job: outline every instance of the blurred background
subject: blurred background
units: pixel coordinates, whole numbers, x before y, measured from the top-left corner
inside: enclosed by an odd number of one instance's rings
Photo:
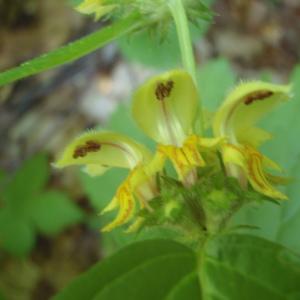
[[[130,95],[135,88],[153,73],[179,66],[180,57],[175,31],[171,28],[164,42],[143,33],[119,40],[75,62],[4,87],[0,89],[0,299],[19,300],[31,299],[35,300],[48,299],[76,276],[104,257],[133,240],[171,234],[166,232],[148,232],[144,235],[125,236],[121,229],[102,236],[98,229],[112,217],[97,216],[98,211],[111,199],[118,184],[127,173],[121,170],[113,170],[100,178],[89,178],[77,169],[55,170],[49,165],[72,138],[89,128],[108,128],[128,134],[153,147],[151,143],[136,127],[130,116]],[[300,73],[297,68],[300,58],[300,0],[210,0],[215,15],[213,22],[192,30],[195,54],[199,68],[199,81],[205,105],[212,112],[238,80],[255,78],[281,83],[300,80]],[[58,0],[0,0],[0,72],[38,55],[56,48],[104,26],[108,22],[94,22],[93,18],[81,15],[73,10],[70,2]],[[289,169],[291,163],[285,160],[290,154],[287,149],[289,144],[282,141],[265,148]],[[273,118],[272,129],[276,131],[285,126],[278,113]],[[263,235],[272,238],[273,222]],[[294,235],[286,244],[293,247]],[[300,105],[295,105],[293,110],[300,111]],[[287,235],[282,233],[282,241],[286,240]],[[260,219],[267,220],[262,211]],[[299,158],[299,154],[293,152],[294,157]]]

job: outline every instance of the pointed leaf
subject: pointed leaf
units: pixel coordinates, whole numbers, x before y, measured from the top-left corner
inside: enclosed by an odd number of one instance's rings
[[[84,299],[88,300],[92,299],[97,300],[106,299],[115,300],[120,299],[141,300],[164,299],[172,288],[176,286],[179,281],[188,274],[195,271],[196,267],[196,262],[194,253],[189,249],[182,245],[172,241],[164,240],[150,240],[130,245],[114,255],[97,264],[91,269],[76,279],[52,300],[69,300],[67,299],[78,300]]]
[[[17,171],[6,187],[4,191],[4,198],[6,201],[7,205],[11,207],[14,211],[23,214],[27,214],[28,204],[31,200],[31,198],[42,190],[46,184],[49,178],[49,168],[48,157],[44,154],[38,154],[27,160],[23,164]]]
[[[50,235],[54,235],[59,233],[67,227],[82,221],[83,217],[83,213],[67,196],[62,193],[55,191],[49,191],[37,197],[34,201],[34,205],[32,208],[32,218],[39,231],[45,234]]]

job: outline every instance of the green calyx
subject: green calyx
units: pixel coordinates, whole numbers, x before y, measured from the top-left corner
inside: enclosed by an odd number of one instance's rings
[[[160,33],[165,31],[172,20],[172,15],[169,7],[173,5],[174,0],[122,0],[124,1],[116,0],[83,0],[76,8],[80,13],[94,15],[96,19],[113,16],[117,18],[122,18],[130,14],[134,11],[139,12],[145,24],[149,24],[149,30],[157,29]],[[195,24],[196,24],[201,20],[210,20],[212,16],[212,13],[208,7],[199,0],[181,0],[184,6],[189,20]]]
[[[137,215],[144,220],[140,229],[156,226],[161,226],[172,229],[181,234],[183,239],[187,240],[192,243],[203,240],[208,236],[218,233],[225,229],[233,215],[244,205],[253,202],[261,202],[268,199],[251,189],[245,190],[241,188],[236,179],[226,176],[222,171],[209,167],[198,169],[198,179],[194,185],[190,187],[186,187],[179,181],[168,176],[162,176],[158,178],[161,191],[160,196],[153,199],[149,202],[152,210],[143,209]]]

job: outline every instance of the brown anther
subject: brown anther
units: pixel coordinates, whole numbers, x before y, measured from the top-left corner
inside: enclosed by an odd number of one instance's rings
[[[98,143],[93,141],[88,141],[84,144],[86,145],[79,146],[76,148],[73,154],[73,158],[75,159],[79,157],[84,157],[90,152],[96,152],[101,149],[101,144]]]
[[[272,91],[262,90],[263,91],[254,92],[249,94],[245,97],[244,102],[245,105],[249,105],[256,101],[260,101],[265,99],[273,95],[273,93]]]
[[[82,147],[77,147],[74,152],[73,154],[73,158],[75,159],[79,157],[83,157],[86,156],[86,150]]]
[[[100,150],[101,146],[101,145],[93,141],[87,141],[86,144],[87,145],[86,148],[87,152],[95,152],[99,150]]]
[[[174,82],[171,80],[170,80],[165,83],[165,84],[161,82],[157,84],[156,91],[155,89],[155,93],[157,100],[163,101],[166,97],[169,97],[172,90],[174,86]]]

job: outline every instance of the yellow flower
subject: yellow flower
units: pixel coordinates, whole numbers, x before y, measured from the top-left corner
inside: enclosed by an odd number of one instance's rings
[[[109,224],[101,230],[108,231],[129,221],[134,213],[136,204],[136,199],[138,200],[141,208],[146,208],[151,209],[147,201],[153,198],[157,192],[154,175],[157,171],[156,166],[161,169],[161,164],[154,166],[152,162],[151,153],[143,146],[137,143],[125,136],[110,132],[90,131],[77,138],[67,146],[59,160],[54,164],[58,168],[75,165],[83,166],[85,172],[92,176],[100,175],[110,168],[115,167],[131,169],[127,179],[120,185],[115,196],[106,208],[101,212],[103,213],[119,208],[118,216]]]
[[[134,118],[143,131],[154,140],[158,143],[156,156],[159,156],[163,160],[168,157],[172,162],[178,174],[179,178],[183,181],[190,181],[189,177],[195,168],[204,166],[205,162],[199,151],[216,148],[222,140],[222,138],[202,138],[194,135],[192,130],[197,112],[197,90],[190,75],[186,72],[182,70],[174,70],[157,76],[153,77],[140,87],[134,95],[133,102],[133,114]]]
[[[216,114],[213,123],[213,128],[215,136],[227,138],[228,143],[222,146],[222,150],[223,158],[228,174],[237,178],[242,186],[246,187],[248,180],[256,191],[275,199],[288,199],[285,195],[272,186],[272,182],[278,181],[275,177],[267,173],[264,169],[269,168],[281,171],[278,165],[260,153],[257,149],[263,142],[271,138],[269,133],[261,129],[254,126],[256,122],[278,104],[289,99],[290,86],[282,85],[276,85],[257,81],[240,84],[230,93]]]
[[[96,20],[100,19],[103,16],[109,13],[118,6],[114,4],[109,5],[104,3],[107,1],[103,0],[85,0],[79,4],[76,8],[76,10],[83,14],[95,14],[95,16]]]

